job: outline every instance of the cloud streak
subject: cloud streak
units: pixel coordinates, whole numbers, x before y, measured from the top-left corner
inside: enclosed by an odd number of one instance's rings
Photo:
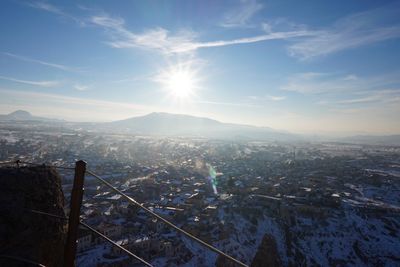
[[[0,106],[9,106],[8,99],[13,99],[13,107],[17,106],[23,109],[35,110],[44,115],[53,117],[64,118],[73,121],[91,121],[93,120],[100,121],[122,119],[130,116],[134,114],[136,115],[159,110],[157,107],[147,106],[134,104],[108,101],[86,98],[81,98],[61,95],[27,91],[18,91],[0,88],[1,95],[6,97],[0,99]]]
[[[265,33],[255,36],[239,38],[231,40],[203,41],[198,41],[198,35],[191,31],[182,31],[172,34],[167,30],[161,27],[148,30],[142,33],[135,33],[126,29],[124,20],[120,18],[113,18],[107,15],[96,16],[91,19],[93,24],[106,28],[112,39],[108,44],[116,48],[139,48],[156,50],[165,54],[171,54],[190,53],[203,48],[219,47],[253,43],[274,40],[286,40],[291,39],[293,44],[288,46],[288,51],[289,55],[305,60],[383,41],[400,37],[400,24],[389,23],[391,19],[395,18],[399,10],[399,4],[387,6],[380,8],[347,16],[338,20],[330,27],[319,29],[310,30],[304,25],[298,25],[285,20],[279,19],[271,25],[279,26],[289,26],[289,29],[282,31],[273,31],[270,24],[263,23],[262,27]],[[247,11],[248,16],[243,15],[241,16],[237,15],[238,21],[227,25],[244,25],[250,17],[263,6],[253,1],[249,9],[253,12]]]
[[[391,73],[366,77],[359,77],[353,74],[343,75],[336,73],[324,73],[312,72],[295,74],[288,78],[287,83],[281,87],[282,90],[300,93],[305,95],[328,94],[332,94],[336,95],[345,93],[346,94],[365,92],[381,90],[385,88],[398,88],[400,84],[400,74],[398,71]]]
[[[266,95],[264,96],[248,96],[248,98],[255,101],[259,100],[266,101],[264,100],[269,101],[281,101],[286,99],[286,96],[278,96],[270,95]]]
[[[22,61],[40,64],[46,66],[53,68],[59,69],[61,70],[73,72],[78,71],[76,68],[71,67],[64,65],[53,63],[48,62],[31,58],[15,54],[6,52],[2,52],[2,54]]]
[[[28,3],[28,6],[38,9],[46,11],[52,13],[60,15],[65,15],[65,14],[62,10],[55,6],[45,2],[37,1],[36,2],[32,2]]]
[[[60,85],[60,82],[58,81],[35,81],[18,79],[10,77],[2,76],[0,76],[0,79],[15,82],[25,84],[42,87],[56,87]]]
[[[263,9],[263,5],[254,0],[241,0],[239,6],[236,7],[225,14],[223,22],[221,24],[222,27],[232,28],[233,27],[249,27],[250,25],[248,24],[251,18],[258,12]]]
[[[287,48],[289,55],[303,60],[307,60],[375,43],[400,37],[400,24],[394,24],[400,10],[400,4],[395,3],[374,9],[349,15],[339,19],[329,27],[312,29],[302,24],[296,24],[283,18],[279,18],[270,23],[265,22],[260,25],[265,34],[228,40],[199,41],[196,32],[185,30],[172,33],[163,27],[158,27],[139,33],[130,31],[126,28],[124,18],[112,17],[105,13],[83,19],[78,18],[49,3],[39,1],[28,3],[29,6],[71,19],[82,25],[93,25],[101,27],[109,34],[111,40],[105,42],[115,48],[138,48],[158,51],[166,55],[192,53],[199,49],[253,43],[274,40],[284,40],[291,39],[292,43]],[[241,0],[239,6],[226,13],[221,27],[248,27],[252,17],[264,7],[255,0]],[[273,31],[272,26],[280,28],[286,25],[286,30]]]
[[[79,84],[75,84],[74,86],[74,90],[75,89],[79,91],[85,91],[90,89],[90,87],[86,85]]]
[[[209,101],[204,101],[200,100],[198,101],[192,101],[192,103],[202,104],[211,105],[229,106],[238,107],[259,108],[261,108],[264,106],[254,104],[246,103],[239,103],[227,102]]]
[[[400,9],[399,3],[347,16],[338,20],[330,27],[320,30],[319,34],[298,41],[288,47],[289,54],[302,60],[307,60],[318,57],[327,55],[345,50],[350,49],[400,37],[400,24],[394,24],[390,22],[398,16]]]
[[[80,25],[85,25],[85,21],[72,15],[64,11],[60,8],[46,2],[40,1],[34,1],[32,2],[27,3],[27,5],[33,8],[52,13],[58,15],[62,17],[67,18],[72,20]]]
[[[196,41],[197,36],[194,32],[188,31],[181,31],[174,35],[167,30],[161,27],[149,30],[142,33],[135,33],[126,29],[124,20],[121,18],[113,18],[107,15],[102,15],[100,16],[94,16],[90,19],[92,23],[105,29],[111,37],[112,41],[106,42],[111,46],[117,48],[138,48],[155,50],[165,54],[172,54],[189,53],[202,48],[220,47],[224,46],[253,43],[271,40],[279,40],[316,35],[316,32],[301,30],[282,32],[272,32],[251,37],[240,38],[231,40],[221,40],[205,42]]]
[[[346,75],[342,75],[335,73],[315,73],[312,72],[296,74],[288,79],[288,83],[280,89],[295,92],[308,97],[309,101],[314,101],[320,108],[324,107],[330,112],[339,113],[349,113],[353,114],[357,113],[361,115],[367,111],[370,112],[374,109],[390,113],[391,110],[399,110],[395,107],[400,105],[400,77],[399,72],[393,72],[388,74],[363,77],[352,74]]]
[[[365,92],[359,93],[360,97],[347,99],[339,101],[335,102],[338,104],[349,105],[366,104],[370,103],[370,104],[374,103],[383,104],[391,103],[400,102],[400,88],[396,90],[392,89],[392,90],[388,89],[384,90],[369,92]]]
[[[266,95],[265,98],[272,101],[281,101],[286,99],[286,97],[284,96],[280,96]]]

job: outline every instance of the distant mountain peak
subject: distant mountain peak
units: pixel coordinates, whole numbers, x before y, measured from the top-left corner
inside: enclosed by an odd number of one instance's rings
[[[192,117],[197,117],[195,116],[184,114],[173,113],[163,112],[152,112],[146,115],[143,116],[166,116],[177,117],[181,116]]]
[[[107,131],[112,131],[127,132],[135,134],[144,135],[179,136],[190,136],[216,138],[220,138],[224,139],[229,138],[267,140],[289,140],[297,138],[297,136],[287,133],[278,132],[266,127],[259,127],[221,122],[210,118],[193,116],[194,115],[169,113],[161,112],[153,112],[146,115],[107,123],[103,123],[97,126],[97,129],[101,129]]]
[[[54,122],[61,121],[61,120],[45,118],[32,115],[30,112],[23,110],[17,110],[15,111],[10,113],[6,115],[1,115],[0,113],[0,121],[43,121]]]
[[[28,118],[32,117],[32,114],[27,111],[23,110],[16,110],[16,111],[9,113],[8,116],[23,118]]]
[[[153,112],[148,114],[140,117],[144,118],[149,117],[156,118],[165,119],[163,118],[176,119],[180,119],[184,118],[185,119],[200,120],[204,120],[216,122],[220,123],[222,123],[214,119],[203,117],[196,116],[192,115],[175,113],[161,112]],[[132,117],[135,118],[141,118],[139,117]]]
[[[147,114],[142,117],[150,117],[163,116],[176,115],[174,114],[163,112],[154,112]]]

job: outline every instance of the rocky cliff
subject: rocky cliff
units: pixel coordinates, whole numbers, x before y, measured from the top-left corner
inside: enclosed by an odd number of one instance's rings
[[[64,243],[66,236],[66,222],[60,219],[33,213],[32,210],[42,211],[58,215],[59,216],[64,216],[64,198],[61,186],[61,180],[56,170],[46,166],[39,166],[35,167],[30,167],[12,168],[8,167],[0,168],[0,266],[28,266],[20,260],[16,260],[15,258],[28,260],[48,266],[62,266]]]
[[[263,239],[253,260],[251,264],[251,267],[264,267],[262,266],[278,267],[283,266],[278,252],[276,242],[273,236],[266,234]]]

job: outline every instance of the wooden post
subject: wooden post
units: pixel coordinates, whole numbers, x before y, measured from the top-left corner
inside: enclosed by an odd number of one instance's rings
[[[86,162],[81,160],[76,162],[75,169],[75,173],[72,191],[71,195],[70,210],[68,225],[68,230],[67,239],[64,252],[64,267],[75,267],[75,261],[77,244],[78,228],[80,220],[80,212],[82,201],[83,193],[84,177],[86,169]]]

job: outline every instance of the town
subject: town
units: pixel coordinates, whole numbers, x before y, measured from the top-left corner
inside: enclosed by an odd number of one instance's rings
[[[179,227],[241,261],[255,266],[261,260],[287,266],[312,265],[379,265],[384,262],[394,265],[400,258],[400,147],[328,142],[261,142],[241,140],[214,140],[198,138],[143,136],[108,134],[71,128],[48,128],[4,123],[0,131],[0,161],[18,160],[39,164],[73,167],[77,159],[85,160],[89,170],[105,179],[118,189]],[[97,181],[94,177],[86,174],[81,219],[122,246],[156,266],[230,266],[230,262],[178,233]],[[82,228],[79,233],[77,266],[134,266],[140,264],[122,251]],[[59,169],[62,180],[67,215],[73,179],[73,170]],[[270,249],[265,255],[265,246]]]

